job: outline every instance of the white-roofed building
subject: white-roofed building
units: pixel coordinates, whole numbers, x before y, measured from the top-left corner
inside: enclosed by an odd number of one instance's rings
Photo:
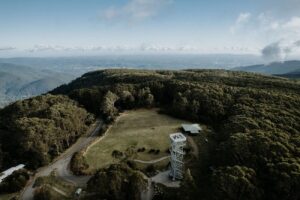
[[[185,133],[189,133],[195,135],[195,134],[199,134],[202,130],[202,129],[199,124],[182,124],[182,128]]]
[[[0,174],[0,183],[7,177],[11,175],[14,172],[25,167],[25,166],[24,164],[20,164],[14,167],[12,167],[1,173]]]

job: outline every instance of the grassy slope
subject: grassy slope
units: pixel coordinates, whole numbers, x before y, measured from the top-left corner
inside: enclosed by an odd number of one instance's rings
[[[118,161],[111,156],[113,150],[117,150],[125,152],[128,147],[132,146],[136,148],[146,147],[146,151],[142,153],[138,153],[135,156],[136,159],[145,160],[153,160],[168,155],[166,152],[169,146],[169,134],[177,131],[181,124],[187,121],[177,119],[164,115],[159,114],[154,110],[150,110],[140,109],[142,110],[128,111],[123,113],[115,123],[108,131],[104,139],[99,141],[89,148],[85,156],[91,168],[100,168]],[[148,149],[160,149],[160,153],[157,155],[148,153]]]

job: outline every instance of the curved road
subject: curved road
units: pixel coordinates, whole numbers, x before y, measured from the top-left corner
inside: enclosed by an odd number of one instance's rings
[[[50,164],[37,170],[35,176],[31,179],[22,192],[20,196],[20,199],[25,200],[31,200],[33,199],[34,191],[33,185],[36,179],[39,177],[48,175],[54,170],[56,171],[58,176],[66,181],[70,182],[78,186],[85,186],[90,177],[91,176],[76,176],[72,174],[69,170],[69,165],[71,158],[74,153],[83,149],[84,148],[97,138],[97,134],[99,130],[103,123],[102,121],[98,120],[97,120],[94,126],[94,128],[89,135],[84,137],[80,137],[75,144],[74,144],[61,155],[57,158]]]

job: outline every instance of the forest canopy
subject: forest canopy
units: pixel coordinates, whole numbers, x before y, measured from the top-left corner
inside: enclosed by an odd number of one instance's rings
[[[17,164],[22,163],[26,164],[30,168],[36,168],[45,165],[71,145],[81,135],[85,133],[88,127],[93,121],[93,116],[90,114],[83,108],[78,107],[77,103],[65,96],[48,94],[17,102],[6,107],[0,111],[0,169],[6,167],[10,167]]]
[[[36,167],[47,163],[71,144],[84,132],[92,121],[91,113],[102,118],[108,123],[112,122],[122,110],[145,107],[158,107],[166,113],[177,117],[210,124],[217,132],[215,138],[217,145],[211,154],[208,166],[213,166],[212,170],[207,169],[207,184],[211,191],[207,191],[206,199],[300,199],[300,175],[300,83],[282,78],[242,72],[234,72],[223,70],[208,70],[158,71],[114,69],[90,72],[75,80],[69,84],[60,86],[47,95],[36,97],[13,104],[0,111],[0,165],[7,166],[4,158],[11,157],[17,161],[28,162],[31,166]],[[185,194],[185,199],[195,199],[195,195],[201,196],[200,183],[202,179],[197,172],[197,168],[191,170],[191,174],[195,179],[196,187],[195,191]],[[31,159],[34,154],[35,160]]]
[[[125,109],[154,106],[159,107],[169,114],[178,117],[211,124],[216,130],[217,134],[216,138],[217,146],[212,154],[214,158],[210,160],[209,166],[214,166],[212,171],[207,170],[211,192],[206,198],[214,199],[299,199],[300,173],[300,84],[287,79],[250,73],[225,71],[226,70],[197,70],[175,71],[117,70],[103,70],[88,73],[77,79],[68,85],[62,86],[54,90],[52,94],[66,94],[83,105],[88,111],[101,116],[110,122],[116,117],[119,112]],[[185,199],[193,199],[193,196],[185,195]],[[192,174],[198,175],[194,170]],[[201,177],[195,178],[201,181]]]

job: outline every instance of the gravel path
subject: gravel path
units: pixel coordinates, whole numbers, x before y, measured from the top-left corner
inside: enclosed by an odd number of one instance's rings
[[[153,164],[161,161],[167,159],[171,157],[169,156],[165,156],[154,160],[147,161],[135,159],[133,161],[145,164]]]

